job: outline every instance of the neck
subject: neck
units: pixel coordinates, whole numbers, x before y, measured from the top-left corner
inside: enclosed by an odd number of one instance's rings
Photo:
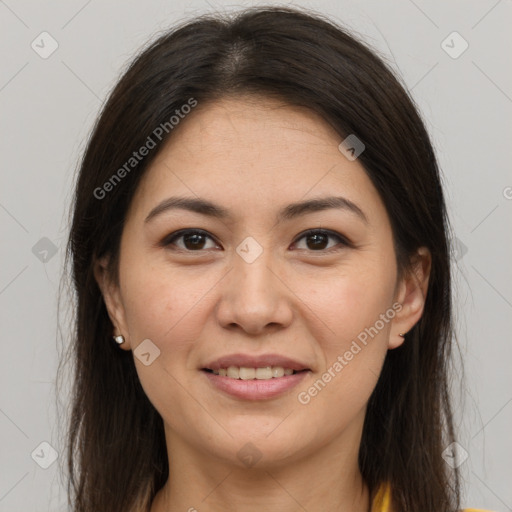
[[[283,463],[264,463],[264,458],[253,467],[249,468],[196,451],[189,445],[178,441],[166,431],[170,463],[169,478],[163,488],[158,492],[150,512],[216,512],[220,510],[227,512],[247,512],[257,510],[269,512],[295,512],[302,509],[311,512],[370,512],[370,492],[359,471],[357,458],[359,442],[347,444],[337,440],[324,446],[312,454]]]

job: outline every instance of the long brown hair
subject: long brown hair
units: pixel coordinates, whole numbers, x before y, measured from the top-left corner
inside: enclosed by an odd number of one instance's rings
[[[162,123],[168,122],[171,116],[192,98],[200,104],[213,101],[228,94],[255,94],[278,98],[292,105],[307,107],[319,114],[340,134],[340,140],[353,133],[366,145],[359,159],[382,198],[391,221],[399,273],[408,271],[410,258],[417,248],[425,245],[432,254],[431,272],[423,317],[406,336],[403,346],[388,352],[378,383],[369,401],[359,453],[359,468],[372,493],[384,482],[390,482],[395,512],[451,512],[459,508],[459,475],[442,460],[442,451],[454,438],[447,377],[452,340],[452,320],[449,227],[437,161],[426,128],[410,95],[382,58],[350,32],[313,12],[281,7],[257,7],[230,15],[205,15],[181,24],[158,38],[136,57],[110,94],[95,125],[81,162],[72,204],[72,220],[66,262],[70,262],[75,305],[73,337],[68,354],[73,364],[72,407],[67,434],[68,492],[73,512],[107,512],[148,511],[154,496],[169,476],[162,419],[142,390],[131,352],[119,350],[112,340],[113,328],[92,270],[96,259],[109,254],[111,275],[117,281],[118,254],[125,215],[140,179],[173,131],[168,128],[152,150],[104,194],[98,192]]]

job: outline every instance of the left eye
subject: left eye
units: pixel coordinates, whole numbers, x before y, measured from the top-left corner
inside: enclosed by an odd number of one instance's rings
[[[190,229],[176,232],[165,238],[162,242],[162,246],[175,245],[180,249],[191,252],[211,248],[213,247],[205,247],[205,240],[209,239],[213,241],[213,239],[207,232],[200,230],[191,230]],[[344,246],[350,245],[346,238],[334,232],[316,229],[304,232],[296,241],[293,245],[297,245],[299,240],[306,239],[306,248],[316,252],[333,248],[327,247],[329,239],[335,239]],[[183,240],[183,245],[175,242],[179,240]]]
[[[346,246],[350,245],[348,241],[345,238],[338,234],[330,231],[322,230],[310,230],[302,234],[297,240],[308,239],[313,242],[311,243],[306,242],[307,248],[312,249],[316,251],[321,250],[326,250],[325,244],[328,243],[329,238],[333,239],[337,239],[339,243]]]

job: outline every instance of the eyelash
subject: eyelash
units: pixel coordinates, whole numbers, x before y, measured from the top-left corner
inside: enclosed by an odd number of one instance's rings
[[[198,229],[184,229],[170,234],[163,239],[161,243],[162,246],[167,247],[174,244],[175,240],[182,238],[187,235],[201,235],[214,240],[214,238],[205,231]],[[319,234],[338,239],[343,246],[349,247],[353,247],[353,244],[345,237],[333,231],[321,229],[310,229],[300,234],[294,243],[295,244],[302,239],[312,235]],[[308,252],[328,253],[334,250],[338,250],[341,248],[332,247],[328,249],[312,250],[308,250]],[[183,252],[201,252],[207,249],[200,249],[196,251],[182,248],[177,249]]]

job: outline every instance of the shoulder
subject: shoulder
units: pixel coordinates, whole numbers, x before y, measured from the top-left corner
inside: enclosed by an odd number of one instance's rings
[[[379,485],[379,487],[372,500],[372,505],[371,512],[392,512],[391,497],[391,487],[389,483]],[[460,511],[461,512],[495,512],[485,509],[467,508]]]

